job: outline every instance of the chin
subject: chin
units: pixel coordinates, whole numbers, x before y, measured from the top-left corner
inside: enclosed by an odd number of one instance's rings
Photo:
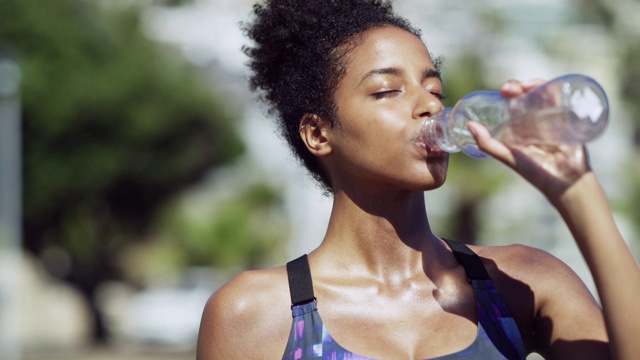
[[[415,182],[405,184],[405,187],[413,191],[417,191],[421,192],[433,190],[437,189],[443,186],[445,182],[446,178],[446,172],[442,173],[437,173],[425,174],[419,179]]]
[[[428,191],[437,189],[443,186],[445,182],[446,178],[446,176],[445,176],[441,178],[434,178],[432,182],[429,184],[423,187],[422,191]]]
[[[446,180],[448,168],[448,158],[444,161],[438,162],[427,162],[427,168],[431,176],[433,184],[437,184],[435,188],[442,186]]]
[[[445,182],[444,179],[442,181],[436,182],[430,187],[424,190],[424,191],[428,191],[437,189],[443,186]]]

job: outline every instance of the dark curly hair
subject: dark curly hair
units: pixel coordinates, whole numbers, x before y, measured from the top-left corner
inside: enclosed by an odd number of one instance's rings
[[[248,65],[253,72],[250,81],[251,91],[259,90],[263,99],[269,106],[269,112],[276,117],[282,135],[286,139],[294,153],[302,162],[327,193],[332,191],[330,180],[317,158],[307,150],[299,135],[299,122],[305,114],[315,114],[323,117],[332,126],[336,125],[334,91],[344,71],[344,58],[367,30],[388,25],[398,27],[421,37],[420,31],[412,27],[407,20],[393,13],[391,2],[383,0],[267,0],[253,5],[253,22],[240,24],[247,37],[253,41],[253,46],[244,46],[243,51],[249,58]]]

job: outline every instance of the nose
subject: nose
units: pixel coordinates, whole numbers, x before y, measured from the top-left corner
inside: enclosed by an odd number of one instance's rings
[[[433,116],[444,109],[441,99],[437,94],[432,93],[426,89],[421,88],[419,92],[419,96],[417,96],[413,112],[413,117],[417,119]]]

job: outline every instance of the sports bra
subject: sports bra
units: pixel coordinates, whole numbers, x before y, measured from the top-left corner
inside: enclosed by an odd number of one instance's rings
[[[517,326],[504,301],[495,288],[480,258],[464,244],[453,241],[445,240],[459,263],[464,267],[468,280],[473,288],[477,307],[478,329],[475,340],[468,347],[455,353],[434,358],[432,360],[457,359],[481,359],[494,360],[505,359],[512,360],[517,359],[524,360],[526,356],[523,342]],[[287,263],[287,269],[292,305],[293,320],[289,339],[282,360],[303,360],[312,359],[335,360],[375,360],[351,352],[343,347],[334,340],[325,327],[317,310],[317,301],[314,295],[307,255],[303,255],[297,259]]]

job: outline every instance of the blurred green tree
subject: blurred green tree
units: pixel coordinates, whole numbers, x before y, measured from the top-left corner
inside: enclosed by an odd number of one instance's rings
[[[173,240],[176,246],[186,247],[186,263],[198,265],[207,265],[214,264],[220,268],[235,267],[241,269],[253,269],[271,265],[282,260],[281,246],[287,238],[289,227],[284,206],[284,198],[279,190],[265,183],[255,183],[238,190],[228,198],[218,202],[210,213],[209,222],[205,216],[200,220],[188,215],[184,212],[176,211],[167,214],[161,230]],[[247,249],[241,252],[236,249]]]
[[[237,186],[221,185],[226,190],[215,192],[216,197],[200,193],[188,194],[166,204],[149,242],[130,244],[122,254],[122,270],[131,283],[145,283],[156,281],[160,278],[170,278],[179,269],[183,269],[187,266],[196,267],[214,267],[214,280],[226,280],[241,270],[268,267],[281,263],[285,260],[284,245],[289,237],[289,224],[282,190],[264,181],[260,181]]]
[[[119,277],[114,259],[124,245],[142,238],[161,204],[217,166],[230,163],[245,150],[234,126],[237,117],[212,95],[210,79],[189,66],[171,51],[147,39],[140,30],[140,7],[131,4],[73,0],[40,1],[36,0],[0,0],[0,46],[17,54],[23,71],[23,134],[24,248],[38,255],[53,245],[66,249],[73,263],[66,279],[78,285],[89,298],[101,280]]]

